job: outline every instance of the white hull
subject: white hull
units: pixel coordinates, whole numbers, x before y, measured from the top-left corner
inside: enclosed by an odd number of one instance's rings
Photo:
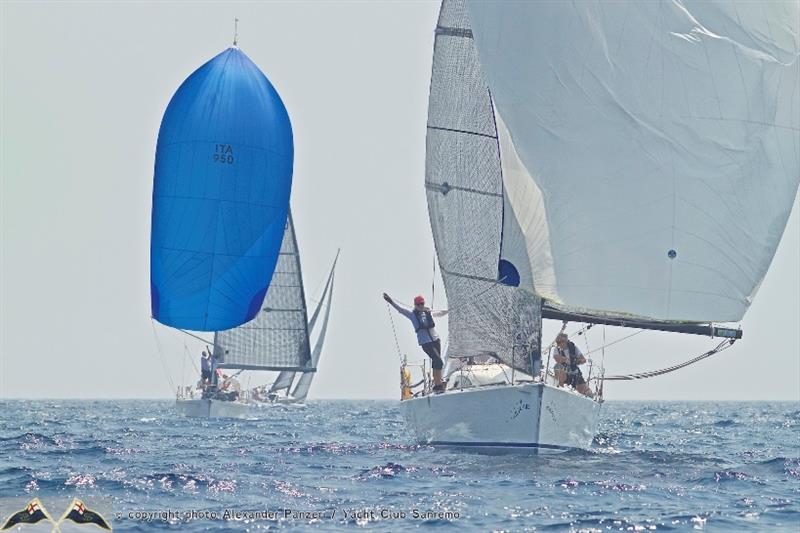
[[[291,401],[259,402],[226,401],[214,399],[177,399],[176,404],[177,411],[184,416],[202,418],[220,418],[253,419],[268,416],[269,410],[277,405],[305,406],[296,400]]]
[[[176,402],[176,408],[180,414],[190,417],[211,418],[252,418],[254,413],[252,406],[244,403],[232,401],[226,401],[211,399],[178,399]]]
[[[595,434],[599,417],[600,403],[572,391],[539,383],[526,383],[515,385],[500,385],[471,388],[404,400],[401,404],[407,422],[414,432],[418,443],[461,447],[530,449],[538,453],[548,453],[576,449],[589,449]]]
[[[274,394],[276,395],[270,395],[267,400],[265,400],[266,403],[286,405],[300,405],[304,404],[305,399],[298,399],[291,396],[286,396],[280,395]]]

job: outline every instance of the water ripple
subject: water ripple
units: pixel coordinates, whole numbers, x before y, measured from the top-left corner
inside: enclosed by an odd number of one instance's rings
[[[413,443],[396,402],[313,402],[301,409],[275,407],[267,419],[242,421],[189,419],[176,416],[170,402],[0,401],[0,501],[25,502],[34,494],[45,502],[63,502],[73,495],[118,514],[113,526],[117,531],[316,529],[327,531],[362,527],[380,531],[398,531],[416,528],[475,531],[687,531],[794,531],[800,519],[800,410],[797,403],[750,403],[606,402],[593,449],[548,456],[442,449]],[[245,512],[264,511],[264,517],[223,519],[225,509]],[[183,514],[161,519],[132,514],[170,509]],[[328,512],[324,517],[290,515],[298,510]]]

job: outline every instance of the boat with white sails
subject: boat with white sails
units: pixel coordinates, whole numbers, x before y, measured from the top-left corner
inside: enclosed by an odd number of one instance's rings
[[[436,29],[428,113],[425,187],[434,242],[449,306],[447,357],[458,368],[450,373],[445,393],[433,394],[423,366],[421,391],[412,384],[421,374],[407,363],[401,368],[402,412],[420,444],[486,448],[523,448],[541,452],[589,448],[596,433],[605,381],[653,377],[693,363],[728,347],[743,334],[736,326],[717,325],[741,320],[767,271],[791,211],[800,178],[799,10],[796,1],[763,4],[757,9],[730,2],[631,3],[497,2],[443,0]],[[602,366],[593,367],[586,379],[593,387],[593,397],[558,384],[542,349],[542,320],[559,320],[563,332],[569,323],[600,324],[722,338],[717,347],[681,365],[657,371],[606,377]]]

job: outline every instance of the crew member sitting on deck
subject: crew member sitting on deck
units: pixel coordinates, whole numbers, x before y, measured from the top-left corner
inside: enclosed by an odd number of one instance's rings
[[[447,314],[448,310],[433,311],[425,306],[425,299],[421,296],[414,297],[414,309],[409,309],[393,301],[389,295],[384,293],[383,298],[401,314],[410,320],[415,330],[418,343],[426,354],[431,358],[434,382],[434,392],[444,392],[444,382],[442,378],[442,371],[444,364],[441,354],[441,341],[435,329],[434,317],[440,317]]]
[[[552,354],[556,364],[554,367],[555,376],[558,381],[558,387],[567,384],[573,387],[586,396],[592,397],[593,395],[590,389],[586,383],[578,366],[588,362],[580,350],[573,342],[569,341],[567,334],[562,332],[557,335],[556,340],[556,345],[553,350]]]
[[[222,382],[220,386],[220,391],[225,394],[229,400],[237,400],[241,392],[241,384],[235,377],[229,376],[226,374],[222,374]]]

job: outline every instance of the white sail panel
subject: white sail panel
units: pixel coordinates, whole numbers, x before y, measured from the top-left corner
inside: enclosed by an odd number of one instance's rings
[[[275,380],[272,384],[269,390],[270,394],[276,392],[283,390],[288,390],[291,386],[295,376],[296,372],[294,371],[281,371]]]
[[[322,306],[324,301],[325,309],[323,317],[323,321],[311,354],[312,365],[316,368],[319,363],[328,327],[331,312],[335,270],[338,257],[338,251],[332,267],[318,309]],[[293,390],[291,395],[295,400],[300,401],[305,400],[308,395],[315,373],[303,373],[298,380]]]
[[[307,312],[298,250],[291,213],[288,218],[277,264],[261,310],[252,321],[233,329],[219,332],[215,336],[215,351],[221,368],[238,368],[247,369],[315,371],[311,362]]]
[[[503,190],[497,137],[490,94],[481,73],[464,0],[445,0],[442,4],[436,32],[429,101],[425,183],[431,226],[449,306],[447,353],[449,357],[465,357],[490,354],[517,368],[529,370],[534,352],[538,352],[541,317],[541,300],[530,293],[497,282],[503,214]]]
[[[626,314],[673,321],[737,321],[743,316],[769,266],[791,210],[800,178],[800,11],[795,0],[748,4],[733,2],[470,2],[469,8],[474,38],[498,115],[506,204],[502,255],[519,269],[523,286],[571,310]]]

